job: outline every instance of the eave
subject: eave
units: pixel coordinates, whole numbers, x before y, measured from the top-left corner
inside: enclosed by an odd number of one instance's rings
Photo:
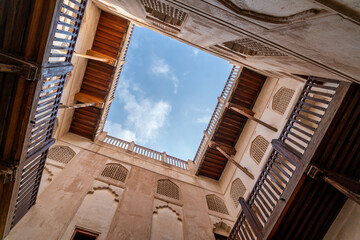
[[[102,11],[99,21],[93,44],[91,51],[96,53],[96,57],[107,59],[114,59],[114,61],[105,62],[94,59],[89,59],[87,65],[81,87],[80,92],[75,97],[76,103],[96,102],[98,105],[75,109],[69,132],[94,140],[95,140],[102,131],[112,102],[114,98],[115,91],[125,59],[133,28],[133,25],[127,20],[122,18]]]
[[[219,97],[219,102],[210,121],[209,125],[205,132],[205,135],[199,147],[199,149],[194,161],[197,166],[197,175],[201,175],[218,180],[220,178],[228,160],[225,156],[209,145],[211,142],[229,147],[230,148],[234,148],[244,128],[248,118],[238,113],[230,108],[232,105],[245,110],[250,113],[263,86],[267,77],[244,67],[236,76],[233,86],[229,86],[229,80],[234,77],[234,68],[224,89],[223,94]],[[228,96],[224,96],[224,92],[228,92]]]

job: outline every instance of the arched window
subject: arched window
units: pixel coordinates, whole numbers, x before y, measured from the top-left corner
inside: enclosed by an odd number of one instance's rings
[[[175,184],[169,180],[164,179],[162,180],[158,180],[157,185],[157,193],[171,198],[179,200],[179,187]]]
[[[206,195],[206,199],[209,211],[210,210],[215,211],[221,213],[228,214],[228,211],[224,202],[221,198],[213,194],[209,194],[211,195]]]
[[[264,154],[268,147],[269,143],[265,138],[260,135],[256,137],[251,144],[250,150],[250,154],[253,159],[259,164],[261,161],[264,155]]]
[[[273,97],[272,105],[272,109],[277,112],[284,114],[292,98],[295,91],[292,89],[281,87],[275,94]]]
[[[233,200],[235,207],[238,207],[239,203],[238,199],[241,197],[243,197],[246,191],[245,185],[243,183],[239,178],[236,178],[232,183],[230,190],[230,195],[232,200]]]
[[[120,164],[112,163],[108,163],[110,164],[106,164],[101,174],[101,176],[110,178],[123,182],[125,181],[128,171],[125,167]]]
[[[48,158],[65,164],[69,162],[76,154],[70,147],[66,146],[53,146],[48,152]]]

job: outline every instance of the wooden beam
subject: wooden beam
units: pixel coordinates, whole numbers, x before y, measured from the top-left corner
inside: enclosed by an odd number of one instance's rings
[[[328,171],[327,176],[323,176],[323,180],[328,183],[335,188],[340,192],[360,205],[360,184],[359,182],[341,175],[336,173],[329,173]]]
[[[248,110],[244,111],[244,108],[239,108],[239,106],[238,106],[233,105],[229,108],[236,112],[249,119],[250,120],[254,121],[267,128],[275,132],[279,131],[277,130],[278,129],[274,127],[254,117],[248,112],[252,110],[246,109]]]
[[[244,167],[243,167],[229,156],[229,155],[218,146],[216,146],[216,149],[222,154],[232,163],[242,171],[248,176],[252,179],[254,179],[254,176]]]
[[[8,64],[1,64],[0,62],[0,72],[21,72],[22,70],[22,68],[14,65]]]
[[[232,103],[230,103],[229,106],[230,108],[233,107],[238,109],[242,111],[251,116],[254,116],[255,114],[253,111],[245,107]]]
[[[271,142],[273,148],[281,154],[285,159],[289,161],[297,167],[305,164],[300,154],[294,149],[288,145],[277,139],[273,139]]]
[[[236,155],[236,151],[237,152],[235,148],[227,144],[222,143],[213,141],[212,140],[209,144],[209,145],[211,148],[215,148],[216,150],[216,146],[218,146],[229,155]]]
[[[240,197],[239,200],[240,206],[241,204],[242,211],[244,214],[246,219],[250,226],[253,231],[253,232],[258,240],[264,239],[262,231],[262,227],[261,224],[258,219],[254,213],[251,209],[249,205],[245,202],[244,198]]]
[[[81,103],[81,104],[65,105],[61,104],[59,105],[59,109],[73,109],[87,107],[95,106],[98,103]]]
[[[76,56],[89,59],[106,63],[112,66],[115,66],[117,62],[117,59],[111,57],[93,50],[87,50],[86,54],[83,54],[74,52],[74,54],[72,55]]]
[[[74,100],[77,101],[84,103],[97,103],[94,106],[98,108],[103,108],[104,104],[104,100],[93,96],[85,93],[80,92],[76,94],[75,95]]]
[[[360,182],[357,181],[353,179],[347,177],[338,173],[322,169],[319,167],[311,164],[306,172],[307,175],[312,178],[318,180],[322,180],[326,182],[335,188],[340,192],[360,205]]]

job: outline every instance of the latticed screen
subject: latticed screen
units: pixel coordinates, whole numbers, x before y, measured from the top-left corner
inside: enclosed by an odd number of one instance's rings
[[[206,196],[207,206],[208,204],[208,209],[214,211],[221,213],[228,214],[228,211],[224,202],[221,198],[213,194]]]
[[[111,164],[106,164],[104,169],[101,174],[101,176],[107,177],[110,178],[123,182],[125,181],[128,171],[125,167],[120,164],[117,164],[113,163]]]
[[[168,5],[159,1],[153,0],[141,0],[142,5],[144,6],[147,13],[148,13],[153,17],[169,24],[177,26],[181,26],[183,23],[185,19],[186,15],[186,13],[181,10]]]
[[[243,38],[233,41],[231,41],[223,43],[223,45],[231,50],[250,56],[284,56],[284,54],[273,49],[260,43],[253,40],[254,39],[247,38]]]
[[[272,105],[272,109],[282,114],[284,114],[292,98],[295,91],[292,89],[291,89],[283,87],[276,92],[273,98]]]
[[[69,162],[76,154],[70,147],[66,146],[55,146],[51,148],[48,153],[48,158],[65,164]]]
[[[159,180],[157,184],[157,193],[171,198],[179,200],[179,187],[175,184],[173,183],[169,180]]]
[[[260,135],[256,137],[251,144],[250,150],[250,154],[253,159],[258,163],[260,163],[263,157],[265,152],[269,145],[269,143],[265,138]]]
[[[230,195],[234,203],[235,207],[238,207],[239,203],[238,199],[241,197],[243,197],[246,191],[246,188],[242,181],[238,178],[234,180],[231,186],[230,193]]]

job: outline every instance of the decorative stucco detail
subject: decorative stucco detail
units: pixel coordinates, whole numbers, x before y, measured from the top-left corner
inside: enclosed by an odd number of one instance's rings
[[[209,194],[211,195],[206,195],[206,199],[209,211],[210,210],[215,211],[220,213],[229,214],[225,204],[223,200],[219,197],[213,194]]]
[[[286,55],[269,47],[252,39],[248,38],[242,38],[236,40],[223,43],[224,46],[229,49],[235,52],[236,52],[250,56],[284,56]]]
[[[293,89],[285,88],[287,87],[282,87],[274,94],[272,104],[272,108],[273,110],[282,114],[284,114],[293,96],[295,91]]]
[[[161,179],[163,180],[158,180],[157,185],[157,193],[171,198],[179,200],[180,199],[179,192],[179,187],[174,183],[169,180],[165,179]]]
[[[222,221],[218,222],[214,224],[213,225],[213,230],[215,233],[215,229],[218,228],[224,229],[226,232],[230,233],[231,229],[231,227],[227,225],[227,224]]]
[[[87,194],[93,194],[95,191],[100,190],[107,190],[114,195],[114,200],[117,202],[119,202],[119,198],[120,194],[119,188],[116,187],[109,184],[104,183],[99,181],[95,181],[91,190],[87,192],[89,193]]]
[[[250,155],[255,162],[259,164],[261,161],[269,145],[269,142],[262,136],[260,135],[256,137],[251,144],[250,151]]]
[[[125,182],[126,177],[128,173],[128,171],[125,167],[120,164],[114,163],[107,163],[101,174],[101,176],[109,178],[123,182]]]
[[[287,16],[281,16],[283,17],[269,15],[250,10],[244,9],[239,6],[238,5],[238,1],[228,0],[216,0],[234,12],[242,16],[248,17],[252,19],[257,20],[264,22],[276,24],[284,24],[291,23],[295,21],[304,20],[310,17],[312,17],[320,13],[320,9],[311,9],[303,11]]]
[[[76,155],[75,151],[73,151],[70,147],[66,146],[53,146],[48,152],[48,158],[56,161],[59,162],[66,164]]]
[[[158,209],[167,208],[172,211],[172,212],[176,214],[177,218],[178,221],[182,222],[181,214],[179,213],[170,206],[168,205],[159,205],[161,206],[156,206],[154,212],[153,210],[153,214],[157,214],[158,213]]]
[[[246,188],[242,181],[238,178],[232,182],[232,183],[230,191],[230,195],[233,202],[236,208],[237,206],[238,208],[239,203],[238,199],[241,197],[243,197],[246,191]]]
[[[50,169],[48,168],[46,164],[44,166],[44,171],[46,171],[49,175],[49,177],[45,180],[52,181],[52,178],[54,175]]]
[[[146,12],[151,16],[168,24],[176,26],[181,26],[183,23],[185,19],[187,14],[183,11],[160,1],[154,0],[141,0],[141,2],[144,7]]]

